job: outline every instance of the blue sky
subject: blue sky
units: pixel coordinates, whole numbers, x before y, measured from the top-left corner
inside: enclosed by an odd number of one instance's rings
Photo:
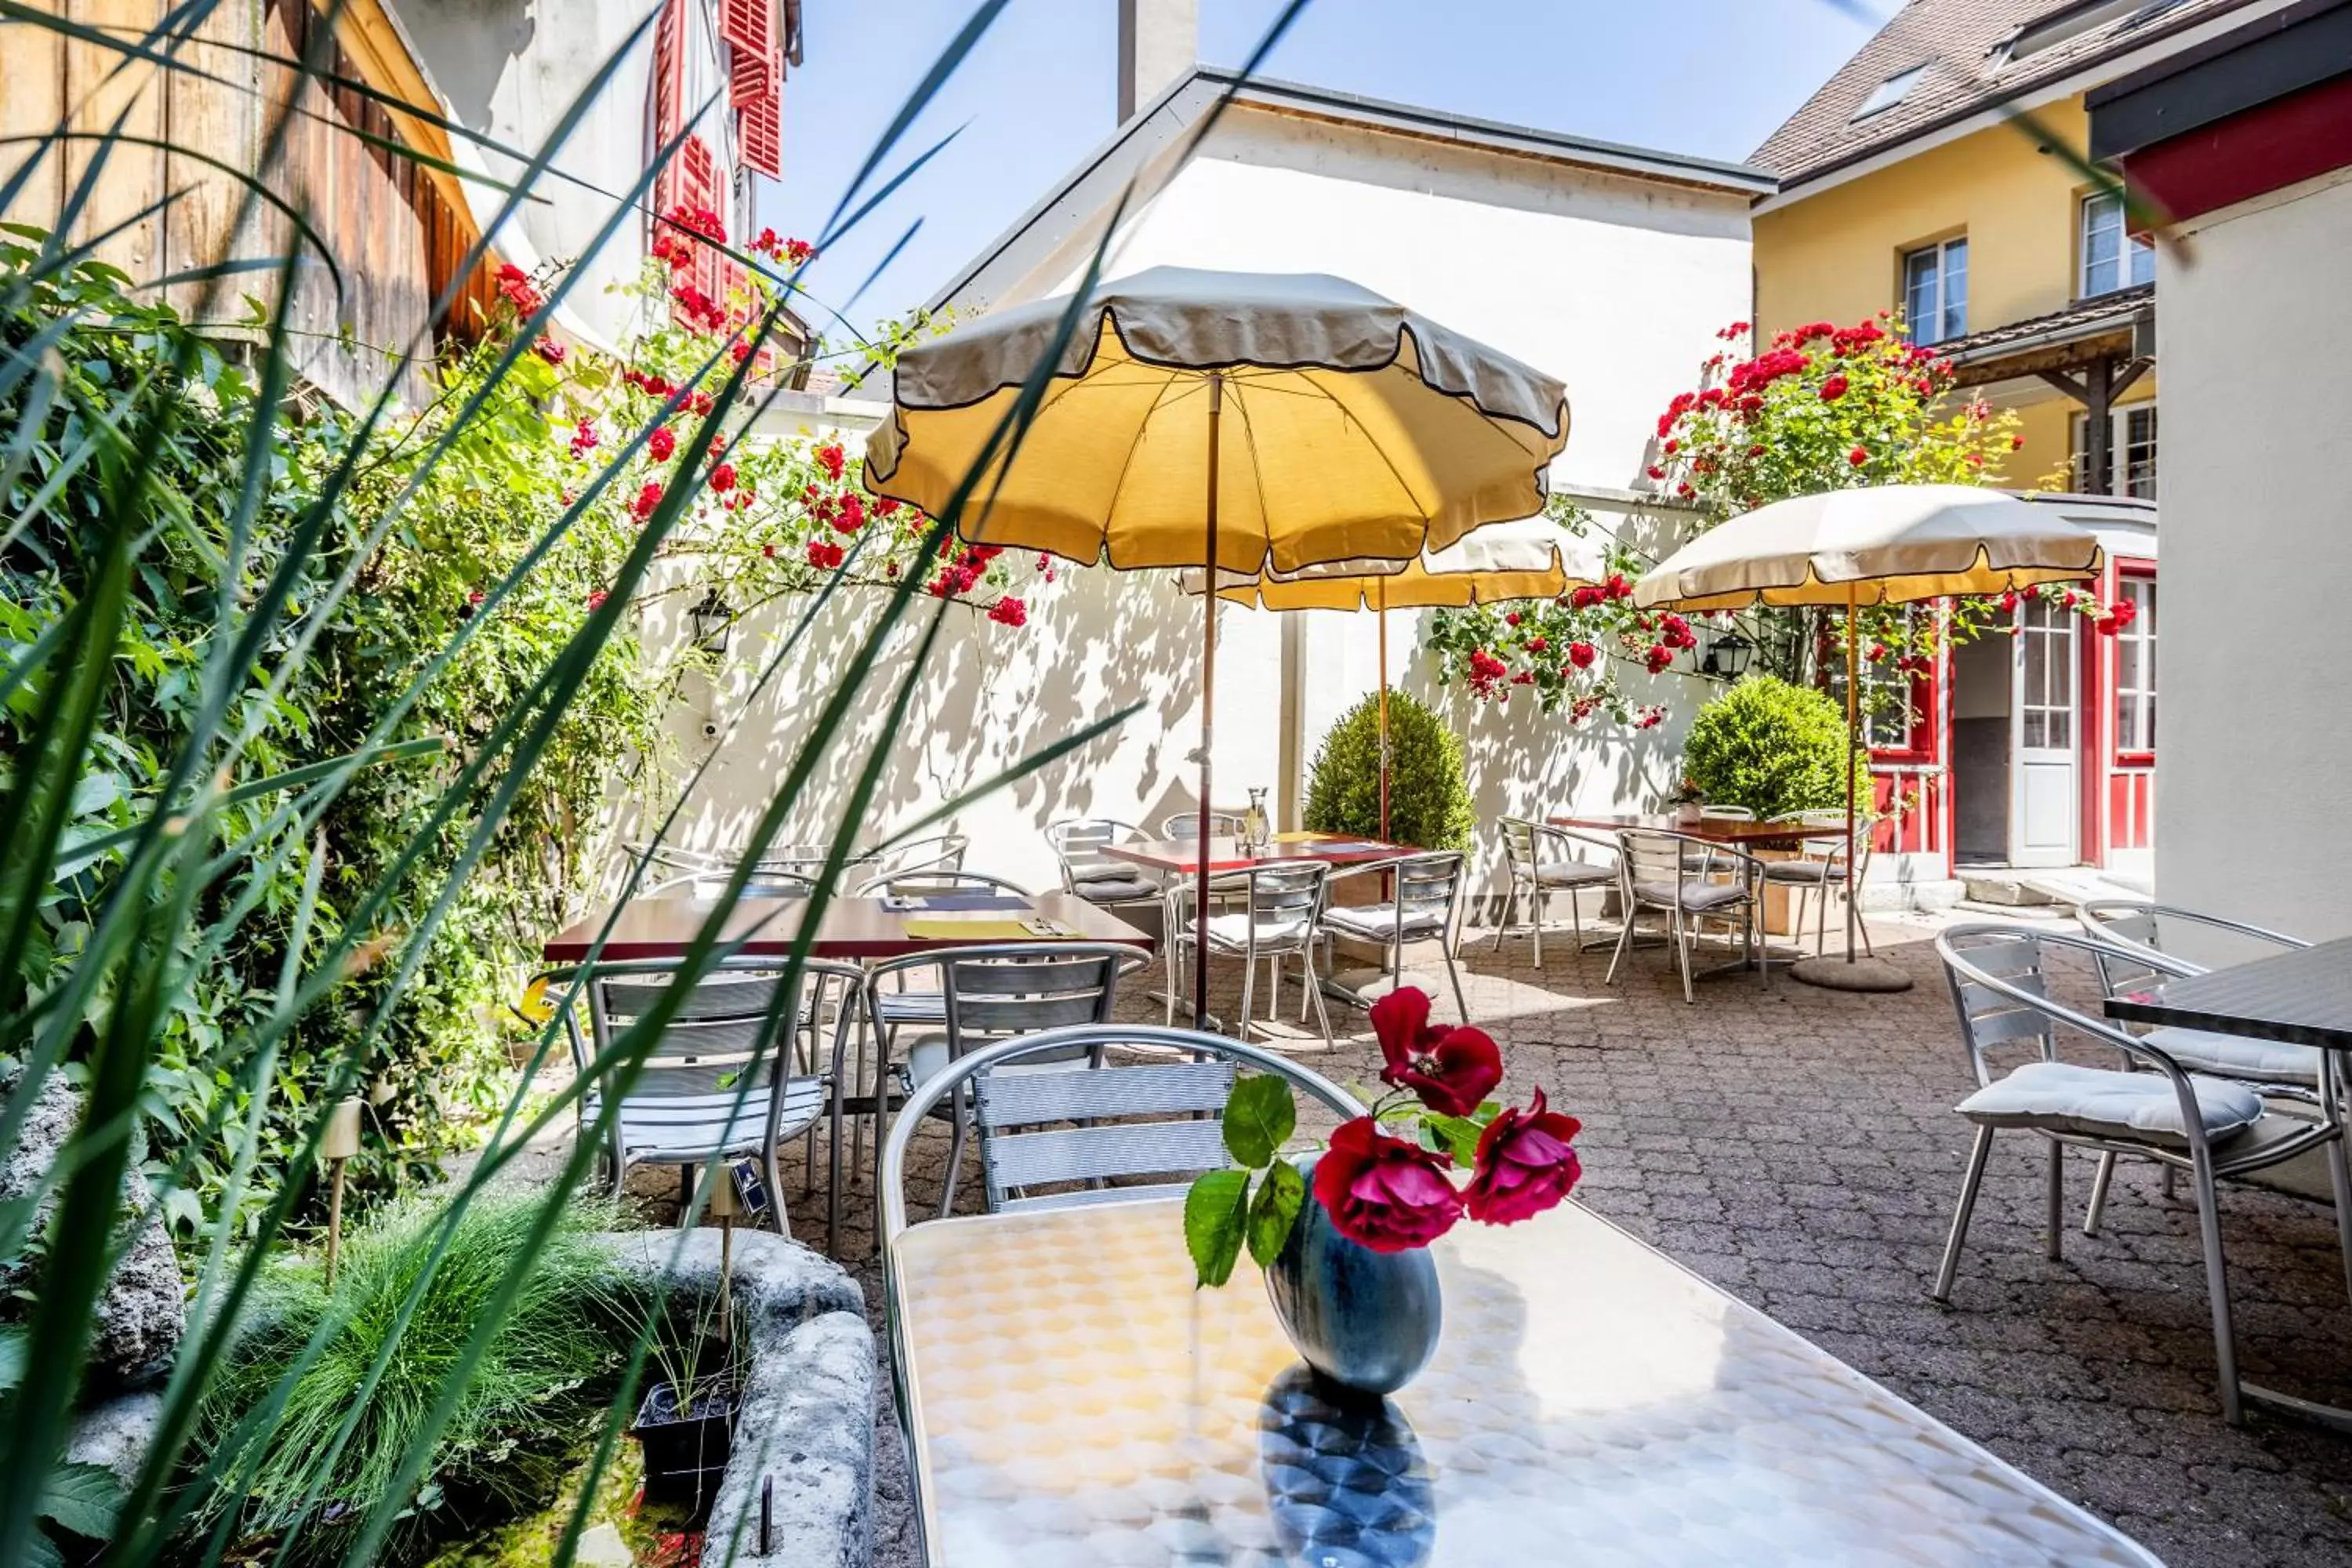
[[[1741,159],[1864,40],[1895,0],[1314,0],[1263,68],[1265,74],[1355,93],[1687,153]],[[811,292],[862,327],[918,305],[1115,128],[1116,0],[1013,0],[905,140],[891,168],[961,125],[958,139],[810,269]],[[786,84],[783,122],[784,181],[763,187],[758,218],[789,235],[814,238],[855,172],[929,67],[972,12],[976,0],[806,0],[805,64]],[[1202,61],[1238,66],[1280,8],[1279,0],[1201,0]],[[848,300],[918,218],[921,228],[855,303]]]

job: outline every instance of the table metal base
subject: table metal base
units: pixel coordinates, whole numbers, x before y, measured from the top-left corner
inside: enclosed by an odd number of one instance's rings
[[[2242,1380],[2239,1385],[2242,1396],[2247,1401],[2338,1432],[2352,1434],[2352,1411],[2263,1388]]]

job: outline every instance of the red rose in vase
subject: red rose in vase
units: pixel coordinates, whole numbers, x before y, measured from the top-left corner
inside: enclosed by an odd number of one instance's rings
[[[1453,1166],[1447,1156],[1381,1132],[1372,1117],[1360,1117],[1339,1126],[1315,1168],[1313,1192],[1340,1235],[1376,1252],[1395,1252],[1424,1247],[1451,1228],[1463,1214],[1463,1197],[1447,1173]]]
[[[1404,986],[1380,999],[1369,1012],[1385,1062],[1381,1079],[1393,1087],[1411,1089],[1429,1109],[1452,1116],[1469,1116],[1503,1079],[1500,1053],[1489,1035],[1475,1028],[1433,1026],[1429,1023],[1432,1003],[1426,991]]]
[[[1475,1174],[1466,1193],[1467,1212],[1473,1219],[1487,1224],[1512,1224],[1533,1216],[1559,1204],[1580,1178],[1580,1163],[1571,1142],[1581,1127],[1577,1118],[1549,1110],[1543,1091],[1538,1088],[1528,1109],[1507,1108],[1487,1126],[1478,1143]]]

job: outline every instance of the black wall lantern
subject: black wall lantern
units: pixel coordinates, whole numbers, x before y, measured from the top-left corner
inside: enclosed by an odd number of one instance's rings
[[[1702,665],[1704,674],[1736,682],[1745,674],[1752,659],[1755,649],[1754,644],[1735,631],[1712,639],[1706,650]]]
[[[696,647],[713,656],[723,655],[728,648],[735,613],[713,586],[689,612],[693,643]]]

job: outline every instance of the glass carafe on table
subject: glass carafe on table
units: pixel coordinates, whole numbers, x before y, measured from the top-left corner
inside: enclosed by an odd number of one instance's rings
[[[1249,791],[1250,802],[1242,817],[1242,836],[1244,847],[1253,852],[1263,850],[1270,842],[1270,823],[1265,803],[1265,788],[1253,786]]]

